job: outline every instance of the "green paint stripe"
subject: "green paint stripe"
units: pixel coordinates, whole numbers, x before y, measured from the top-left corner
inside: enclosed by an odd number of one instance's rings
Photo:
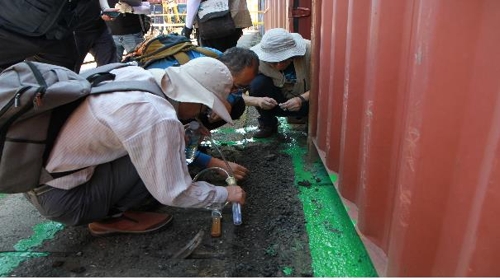
[[[38,224],[33,227],[33,235],[28,238],[19,241],[14,247],[17,252],[10,252],[0,253],[0,277],[10,276],[8,275],[23,262],[31,258],[47,256],[50,253],[36,252],[29,252],[32,250],[42,245],[45,240],[52,239],[56,233],[63,229],[65,225],[51,221]]]
[[[306,222],[306,229],[308,233],[314,277],[376,277],[377,273],[365,248],[350,219],[334,185],[337,179],[336,174],[328,174],[319,157],[315,162],[309,163],[305,160],[308,151],[304,148],[305,144],[303,131],[296,131],[286,122],[286,118],[279,118],[281,132],[287,135],[287,139],[296,139],[285,147],[285,151],[292,157],[295,174],[295,183],[298,187],[300,192],[299,197],[303,206]]]
[[[296,176],[295,184],[306,181],[310,182],[310,186],[299,186],[300,193],[299,197],[302,203],[306,220],[306,228],[308,232],[313,269],[315,277],[373,277],[377,274],[362,242],[357,234],[340,198],[333,184],[337,181],[337,176],[328,174],[319,160],[306,166],[303,159],[307,151],[296,141],[292,141],[292,144],[287,144],[286,152],[291,155]],[[53,238],[56,233],[64,228],[63,224],[52,222],[46,222],[35,226],[33,235],[29,238],[18,242],[13,248],[21,252],[0,253],[0,277],[6,276],[21,263],[29,258],[45,256],[45,253],[32,253],[28,251],[41,245],[45,240]],[[290,134],[290,139],[297,139],[302,136],[291,130],[289,125],[280,118],[282,123],[281,128],[285,134]],[[218,145],[240,145],[240,142],[217,142]],[[283,271],[286,276],[293,272],[293,268],[285,267]],[[229,129],[225,131],[219,131],[220,134],[236,132]],[[258,142],[267,142],[265,138]],[[0,198],[6,197],[4,194],[0,194]],[[253,141],[251,138],[244,141]]]
[[[354,228],[352,223],[334,186],[330,181],[331,177],[327,173],[320,161],[314,162],[312,168],[304,165],[303,155],[305,156],[304,149],[291,148],[287,150],[292,157],[294,165],[296,184],[307,181],[312,185],[299,187],[300,193],[299,197],[302,202],[306,219],[306,227],[309,237],[309,243],[313,264],[314,277],[373,277],[378,275],[360,238]]]

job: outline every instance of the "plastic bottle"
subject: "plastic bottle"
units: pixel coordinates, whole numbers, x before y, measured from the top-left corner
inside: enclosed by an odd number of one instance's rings
[[[198,147],[203,137],[201,133],[200,132],[200,124],[196,121],[191,121],[185,131],[186,141],[186,146],[185,150],[186,160],[187,164],[191,164],[194,160],[195,159],[195,155],[198,149]]]
[[[242,223],[242,216],[241,207],[240,203],[234,202],[232,204],[233,224],[236,225],[241,225]],[[229,185],[236,185],[236,179],[232,176],[231,176],[227,178],[226,181],[228,184]]]

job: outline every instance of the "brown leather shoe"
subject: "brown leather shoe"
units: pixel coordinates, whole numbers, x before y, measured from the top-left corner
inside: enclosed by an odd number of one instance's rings
[[[91,223],[88,226],[90,233],[94,236],[107,236],[118,233],[128,233],[137,234],[150,232],[158,229],[168,224],[172,221],[173,216],[167,213],[140,212],[126,211],[119,217]]]
[[[277,132],[277,125],[273,126],[269,126],[259,125],[259,126],[258,130],[254,133],[253,137],[256,138],[267,138],[273,135],[273,134]]]

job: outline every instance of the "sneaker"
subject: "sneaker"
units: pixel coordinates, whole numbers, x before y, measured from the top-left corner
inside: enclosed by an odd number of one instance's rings
[[[256,138],[267,138],[271,136],[275,133],[277,132],[277,125],[273,126],[266,126],[260,125],[258,129],[254,134],[253,137]]]
[[[107,236],[118,233],[129,233],[136,234],[145,233],[157,230],[171,222],[173,218],[173,216],[167,213],[140,212],[126,211],[120,217],[112,218],[97,222],[90,223],[88,226],[90,233],[94,236]]]

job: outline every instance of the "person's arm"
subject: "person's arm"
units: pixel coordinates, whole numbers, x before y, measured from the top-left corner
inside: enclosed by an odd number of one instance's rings
[[[117,11],[121,13],[125,13],[144,14],[149,14],[151,13],[150,6],[150,2],[148,1],[142,1],[142,2],[141,6],[135,6],[133,7],[128,4],[124,2],[119,2],[114,6],[116,7],[111,8],[108,3],[107,0],[99,0],[102,12],[103,11]]]
[[[110,9],[110,7],[108,1],[109,0],[99,0],[100,6],[101,6],[101,10],[105,11],[106,9]]]
[[[268,97],[259,97],[251,96],[244,94],[242,96],[247,106],[251,106],[258,107],[265,110],[269,110],[273,108],[277,105],[278,105],[276,101],[272,98]]]
[[[201,0],[187,0],[185,26],[190,29],[192,29],[193,28],[194,20],[198,11],[199,6],[201,2]]]
[[[233,202],[234,201],[241,202],[241,197],[229,196],[227,187],[219,186],[215,186],[207,182],[201,181],[193,182],[188,170],[185,160],[184,147],[184,128],[178,121],[170,120],[159,120],[155,123],[151,123],[146,127],[141,128],[141,133],[137,133],[123,141],[124,146],[128,153],[137,171],[149,192],[162,204],[177,207],[193,207],[198,208],[210,206],[214,203],[223,203],[227,201]]]
[[[206,154],[199,151],[198,150],[195,154],[195,158],[193,162],[191,164],[201,168],[207,168],[209,163],[212,158],[211,156]]]
[[[209,162],[207,167],[217,167],[221,168],[225,170],[230,174],[232,173],[236,180],[242,180],[246,178],[248,174],[249,170],[245,167],[236,163],[228,161],[227,164],[222,160],[217,158],[212,157]],[[223,176],[227,175],[222,171],[218,172]],[[232,170],[228,170],[229,167]]]
[[[308,102],[309,98],[309,91],[306,92],[301,94],[300,97],[294,97],[281,104],[279,104],[281,108],[281,109],[285,110],[294,111],[299,111],[301,108],[303,104],[303,103]]]
[[[197,13],[201,0],[188,0],[187,3],[185,24],[181,32],[181,35],[189,39],[191,39],[192,29],[193,29],[194,19]]]

